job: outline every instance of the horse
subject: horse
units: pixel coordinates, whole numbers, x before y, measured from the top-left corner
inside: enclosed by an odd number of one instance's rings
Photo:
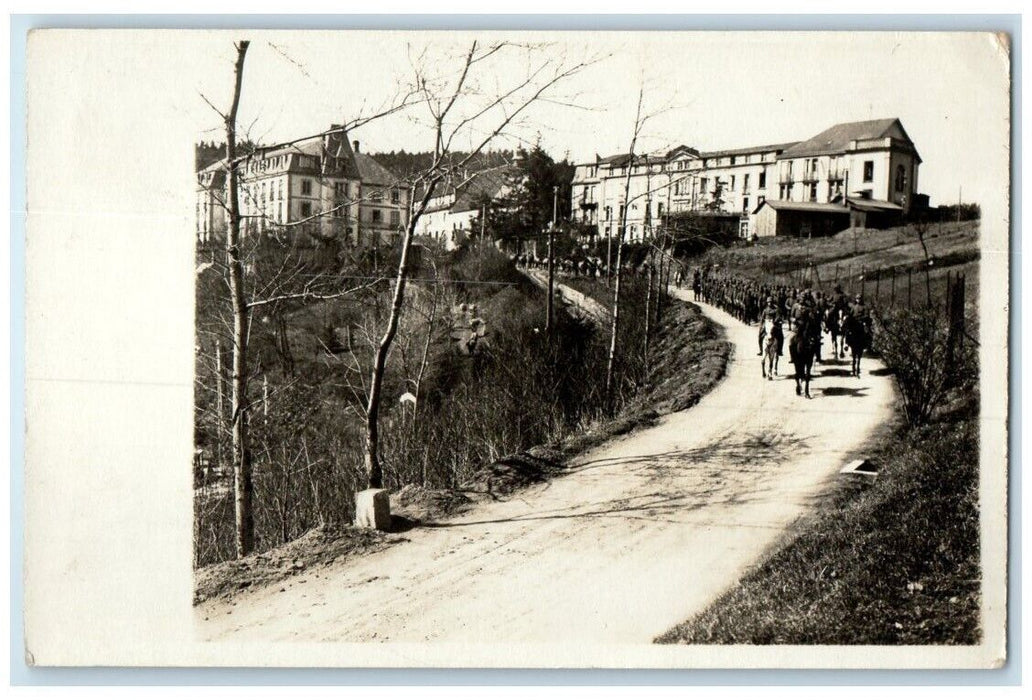
[[[818,340],[814,337],[813,326],[817,321],[810,316],[804,315],[796,319],[795,332],[789,344],[790,358],[795,370],[796,395],[805,394],[806,398],[811,398],[809,390],[813,363],[816,355]]]
[[[863,354],[870,344],[870,333],[865,323],[848,311],[844,316],[842,322],[842,328],[845,344],[849,347],[852,357],[851,376],[860,377],[860,365]]]
[[[831,336],[832,343],[833,359],[839,359],[844,357],[844,350],[842,342],[843,338],[841,323],[841,312],[839,308],[835,306],[830,306],[825,313],[824,324],[825,328]]]
[[[775,332],[775,322],[771,319],[766,319],[762,324],[764,339],[762,350],[761,368],[762,376],[769,380],[773,380],[778,368],[778,344]]]

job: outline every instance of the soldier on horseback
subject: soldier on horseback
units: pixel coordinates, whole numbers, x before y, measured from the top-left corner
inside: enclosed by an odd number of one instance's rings
[[[782,326],[783,322],[780,311],[775,304],[773,297],[768,296],[766,299],[766,305],[760,316],[758,340],[759,346],[758,356],[763,354],[764,342],[766,335],[766,325],[768,321],[772,324],[772,329],[771,335],[777,347],[777,353],[780,357],[783,353],[783,346],[784,338]]]

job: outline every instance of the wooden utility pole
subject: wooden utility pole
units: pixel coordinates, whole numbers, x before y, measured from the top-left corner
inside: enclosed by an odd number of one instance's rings
[[[546,332],[550,332],[553,326],[554,284],[554,238],[556,225],[557,207],[557,198],[558,186],[553,186],[553,215],[548,234],[548,290],[546,306]]]

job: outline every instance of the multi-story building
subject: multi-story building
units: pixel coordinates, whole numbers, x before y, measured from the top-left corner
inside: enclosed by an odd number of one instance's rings
[[[376,245],[393,243],[403,235],[408,222],[409,209],[411,201],[411,188],[400,180],[396,175],[369,155],[359,152],[360,145],[358,141],[353,141],[353,152],[361,183],[361,194],[359,206],[359,230],[358,239],[359,245],[372,244]]]
[[[897,118],[838,124],[805,141],[704,152],[683,145],[663,153],[634,155],[633,163],[627,153],[577,165],[573,185],[573,218],[595,226],[602,237],[618,234],[624,206],[628,206],[626,240],[637,240],[651,235],[666,213],[688,211],[739,214],[741,235],[802,235],[831,232],[839,225],[877,225],[897,220],[914,202],[920,156]]]
[[[491,202],[507,197],[512,187],[513,166],[502,166],[481,171],[463,179],[462,184],[440,184],[418,223],[417,235],[435,242],[450,250],[458,247],[474,233],[474,222],[485,214],[485,209]]]
[[[367,155],[357,156],[342,126],[332,124],[329,134],[276,148],[259,148],[239,165],[239,198],[243,235],[265,234],[303,243],[315,237],[334,238],[355,245],[382,239],[407,224],[408,190],[391,174]],[[227,174],[224,160],[200,170],[197,177],[197,235],[201,242],[223,239],[227,226]],[[368,225],[367,235],[363,235],[364,223]],[[363,182],[363,173],[370,179]]]

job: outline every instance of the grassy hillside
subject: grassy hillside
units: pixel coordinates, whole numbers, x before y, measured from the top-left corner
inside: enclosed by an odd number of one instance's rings
[[[829,289],[838,282],[850,294],[863,293],[868,299],[882,304],[927,303],[929,287],[933,301],[943,297],[947,273],[966,275],[967,304],[974,317],[978,291],[979,221],[967,221],[958,223],[933,224],[926,230],[925,241],[932,264],[928,265],[916,230],[909,226],[878,230],[845,231],[834,236],[814,239],[770,238],[722,249],[713,249],[688,263],[693,266],[712,264],[749,278],[767,281],[772,279],[791,285],[813,284],[816,288]]]

